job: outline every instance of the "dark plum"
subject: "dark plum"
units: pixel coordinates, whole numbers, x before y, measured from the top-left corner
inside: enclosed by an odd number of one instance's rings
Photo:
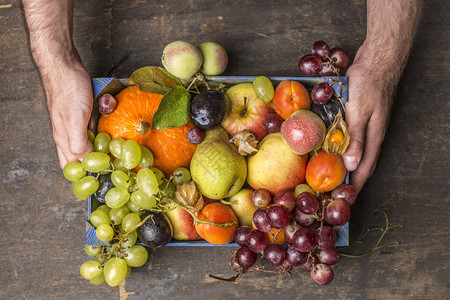
[[[226,114],[228,109],[228,100],[222,92],[215,90],[209,90],[196,95],[193,99],[191,103],[191,117],[192,121],[196,127],[202,130],[206,130],[214,128],[220,125]]]
[[[331,125],[339,111],[340,109],[342,114],[344,119],[345,119],[345,114],[341,104],[337,98],[333,97],[332,96],[331,100],[324,104],[317,104],[311,101],[311,105],[310,110],[319,116],[324,122],[326,126],[327,127]]]

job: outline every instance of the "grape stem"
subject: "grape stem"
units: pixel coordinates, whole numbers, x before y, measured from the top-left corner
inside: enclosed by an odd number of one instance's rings
[[[373,210],[366,219],[362,229],[361,233],[355,242],[349,246],[342,248],[344,249],[348,248],[356,244],[362,243],[362,240],[371,232],[380,230],[382,233],[376,243],[373,249],[367,252],[360,254],[354,255],[346,253],[341,253],[342,256],[354,258],[358,258],[366,256],[386,246],[391,245],[399,245],[399,242],[395,241],[391,242],[381,243],[386,234],[390,229],[397,228],[403,228],[403,225],[399,224],[394,225],[390,225],[387,212],[394,209],[396,207],[392,201],[395,194],[393,194],[390,199],[383,203]],[[369,220],[377,213],[381,212],[383,214],[385,222],[384,226],[379,226],[370,228],[368,225]],[[395,207],[393,208],[387,207],[388,203]]]

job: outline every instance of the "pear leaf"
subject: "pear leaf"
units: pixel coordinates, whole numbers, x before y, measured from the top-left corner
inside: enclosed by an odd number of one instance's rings
[[[190,100],[191,96],[189,92],[182,86],[173,86],[170,90],[161,100],[161,102],[157,110],[152,119],[152,129],[163,130],[169,128],[174,128],[182,126],[186,124],[190,119]]]
[[[179,86],[181,82],[177,80],[172,76],[168,76],[167,72],[161,68],[154,66],[147,66],[134,71],[131,75],[127,80],[130,84],[137,84],[142,92],[165,95],[167,93],[175,86]]]

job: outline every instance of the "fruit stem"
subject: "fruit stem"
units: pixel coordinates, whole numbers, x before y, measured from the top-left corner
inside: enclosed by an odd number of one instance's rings
[[[203,74],[199,73],[198,73],[196,77],[197,77],[198,80],[202,81],[205,85],[207,89],[207,90],[211,90],[211,85],[210,87],[209,83]]]
[[[139,121],[135,126],[135,131],[140,135],[145,135],[148,131],[150,127],[149,123],[146,121]]]

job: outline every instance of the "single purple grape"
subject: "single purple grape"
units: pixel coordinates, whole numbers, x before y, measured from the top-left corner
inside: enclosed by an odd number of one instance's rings
[[[350,206],[351,206],[356,202],[357,198],[357,192],[355,188],[352,185],[348,184],[342,184],[337,187],[331,192],[331,198],[334,199],[341,199],[345,200],[348,204]]]
[[[333,76],[334,74],[334,69],[332,67],[331,63],[327,62],[322,62],[322,70],[318,72],[318,75],[321,76]]]
[[[312,193],[308,192],[303,192],[298,195],[296,199],[296,206],[302,213],[310,215],[315,213],[319,208],[319,201],[317,197],[317,196]]]
[[[348,65],[349,61],[349,55],[341,48],[334,48],[332,49],[331,50],[331,58],[333,61],[334,66],[340,69],[344,69]]]
[[[308,254],[303,252],[298,251],[295,247],[296,246],[290,245],[286,250],[286,259],[289,264],[294,267],[298,266],[302,264],[306,261],[307,257]]]
[[[272,199],[271,193],[266,189],[260,188],[261,189],[256,189],[252,194],[252,202],[255,207],[267,207],[270,203]]]
[[[263,125],[265,130],[269,133],[275,133],[280,132],[282,123],[283,123],[283,120],[278,114],[274,113],[270,113],[264,118]]]
[[[333,94],[334,90],[333,89],[328,83],[324,82],[320,82],[314,86],[311,92],[311,99],[314,103],[319,104],[324,104],[328,102],[331,98]]]
[[[287,242],[292,244],[293,242],[293,237],[296,231],[302,228],[299,224],[295,223],[293,224],[288,224],[284,230],[284,235]]]
[[[319,258],[321,262],[328,265],[332,265],[337,264],[340,259],[340,253],[337,249],[333,248],[328,248],[330,249],[321,250],[318,255]]]
[[[337,199],[332,201],[328,204],[328,205],[326,209],[326,217],[327,223],[338,226],[341,226],[348,222],[348,221],[350,217],[350,208],[348,204],[345,200],[341,199]]]
[[[284,228],[289,224],[289,220],[290,218],[288,209],[284,206],[279,204],[273,204],[268,208],[267,213],[267,219],[270,225],[275,228],[279,229],[283,229]]]
[[[272,229],[272,225],[269,223],[267,213],[267,208],[263,207],[260,207],[254,212],[253,217],[253,222],[256,227],[261,231],[266,232],[270,231]]]
[[[203,131],[201,129],[197,128],[193,128],[189,130],[187,134],[187,139],[189,143],[193,144],[197,144],[201,143],[204,137]]]
[[[327,43],[323,41],[319,40],[321,41],[317,41],[312,45],[311,49],[311,53],[313,54],[316,54],[320,56],[322,60],[324,60],[331,55],[331,52],[329,47]]]
[[[266,247],[266,248],[263,255],[268,264],[274,267],[277,267],[281,265],[284,261],[286,257],[286,252],[284,248],[280,245],[276,244],[271,244]]]
[[[313,233],[308,229],[304,228],[297,230],[293,238],[293,245],[301,252],[307,252],[311,250],[314,246],[315,242],[315,237]]]
[[[280,204],[286,207],[290,213],[295,208],[296,204],[296,199],[292,189],[284,189],[280,191],[274,196],[273,201],[276,204]]]
[[[258,230],[253,230],[248,234],[245,242],[247,246],[252,252],[257,253],[264,251],[268,244],[265,236],[264,233]]]
[[[322,250],[328,249],[333,247],[333,246],[336,241],[336,232],[329,226],[320,226],[315,232],[315,241],[318,248]]]
[[[315,220],[313,216],[314,215],[305,214],[302,212],[296,207],[291,213],[291,217],[295,222],[303,227],[307,227],[313,224]]]
[[[322,68],[322,62],[320,56],[316,54],[309,54],[304,56],[299,60],[298,67],[299,65],[299,70],[304,74],[309,76],[318,73]]]
[[[253,229],[249,226],[242,226],[238,228],[235,233],[235,241],[240,247],[246,246],[246,239],[248,235]]]
[[[235,253],[237,263],[245,269],[243,270],[245,270],[252,266],[256,263],[257,258],[257,254],[253,252],[247,247],[244,246],[237,250],[236,255]]]
[[[320,285],[326,285],[330,283],[333,279],[334,277],[334,273],[333,269],[329,266],[325,264],[321,263],[315,265],[311,271],[311,277],[313,281]]]
[[[320,263],[320,261],[316,254],[312,254],[300,267],[301,269],[307,272],[311,272],[311,271],[315,265]]]
[[[117,100],[110,94],[106,93],[99,97],[97,101],[98,105],[98,110],[100,114],[108,114],[113,113],[117,106]]]

